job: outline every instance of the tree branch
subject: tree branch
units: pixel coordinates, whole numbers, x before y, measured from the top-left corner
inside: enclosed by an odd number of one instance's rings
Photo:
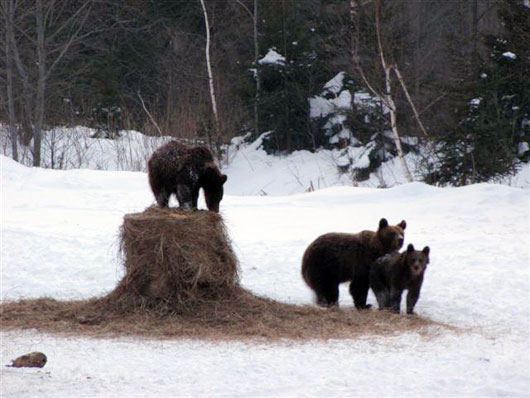
[[[141,103],[144,110],[148,116],[150,120],[153,124],[159,133],[160,137],[161,136],[163,135],[161,130],[149,111],[148,110],[141,95],[139,91],[138,90],[137,94],[139,98]]]
[[[392,67],[405,93],[407,99],[412,109],[419,126],[425,136],[429,136],[428,135],[424,126],[421,120],[414,104],[406,86],[403,78],[400,72],[398,67],[394,64]]]
[[[67,43],[63,47],[61,51],[57,56],[52,64],[48,69],[46,75],[46,79],[48,79],[50,75],[53,71],[56,66],[61,60],[66,53],[74,42],[78,39],[79,32],[83,29],[87,19],[90,13],[91,8],[90,6],[82,19],[79,24],[79,26],[75,33],[71,35]],[[52,37],[59,32],[57,30],[52,36],[48,37],[48,41]],[[66,24],[66,22],[64,26],[58,29],[62,29]],[[81,10],[84,6],[79,9]],[[70,18],[68,21],[72,20]]]
[[[87,1],[59,27],[50,35],[46,38],[46,43],[53,41],[55,37],[63,31],[66,27],[70,25],[72,21],[74,21],[83,10],[86,7],[88,7],[87,11],[80,25],[84,25],[86,18],[90,12],[90,11],[92,7],[92,1]]]

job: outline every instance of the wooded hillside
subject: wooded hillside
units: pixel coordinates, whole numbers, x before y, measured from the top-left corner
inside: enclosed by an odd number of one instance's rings
[[[442,164],[451,168],[450,175],[443,166],[428,176],[432,181],[463,183],[511,172],[515,161],[529,158],[530,122],[530,6],[527,0],[348,0],[35,0],[6,0],[1,2],[0,120],[10,126],[12,141],[33,147],[35,165],[40,165],[40,139],[43,128],[59,125],[84,125],[100,129],[103,136],[114,137],[120,129],[135,129],[151,135],[165,135],[189,138],[199,136],[215,148],[237,135],[251,131],[254,138],[264,131],[272,131],[265,144],[273,152],[372,142],[400,155],[400,136],[416,136],[436,142]],[[311,98],[336,99],[344,88],[353,95],[350,105],[336,112],[316,113],[311,110]],[[337,92],[326,88],[325,84],[342,72],[343,79]],[[354,100],[363,96],[373,99],[372,106],[364,107]],[[279,55],[271,63],[269,54]],[[16,160],[16,144],[11,152]]]

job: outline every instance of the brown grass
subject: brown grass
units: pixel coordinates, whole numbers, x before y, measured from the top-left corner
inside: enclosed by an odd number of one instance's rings
[[[351,309],[322,309],[317,307],[290,305],[255,296],[239,286],[238,266],[220,216],[210,212],[183,213],[173,210],[150,208],[144,212],[125,216],[122,232],[121,246],[125,259],[125,276],[111,293],[104,297],[78,301],[59,301],[49,298],[7,302],[0,305],[0,328],[5,329],[32,329],[65,335],[83,335],[93,337],[112,337],[131,335],[153,338],[187,338],[217,340],[252,339],[256,338],[305,340],[310,339],[349,339],[367,335],[394,335],[409,332],[416,332],[428,337],[456,328],[420,317],[399,315],[383,311],[359,311]]]

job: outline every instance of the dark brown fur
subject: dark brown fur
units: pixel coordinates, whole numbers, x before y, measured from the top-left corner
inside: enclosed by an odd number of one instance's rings
[[[370,273],[370,285],[376,296],[378,303],[380,309],[389,309],[399,313],[402,294],[404,290],[408,290],[407,297],[407,313],[412,314],[415,305],[419,297],[426,267],[429,262],[429,254],[430,250],[427,245],[422,251],[416,251],[413,245],[409,244],[406,251],[400,253],[388,254],[378,259],[372,266]]]
[[[159,207],[167,207],[171,194],[175,194],[181,208],[186,209],[196,209],[200,188],[203,188],[208,210],[219,212],[219,204],[223,196],[223,184],[227,181],[227,176],[221,173],[216,165],[209,149],[203,146],[191,147],[181,144],[175,141],[171,141],[157,149],[148,161],[148,170],[149,182]]]
[[[357,234],[337,233],[329,233],[319,237],[309,245],[303,256],[302,265],[302,276],[309,287],[315,291],[317,298],[317,304],[324,306],[337,305],[339,296],[339,283],[351,281],[349,289],[354,301],[355,307],[359,309],[370,308],[366,303],[369,286],[369,270],[372,262],[382,255],[396,251],[402,247],[406,225],[404,220],[396,226],[389,226],[385,218],[380,220],[378,231],[363,231]]]

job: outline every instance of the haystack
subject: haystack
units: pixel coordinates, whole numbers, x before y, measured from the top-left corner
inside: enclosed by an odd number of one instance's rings
[[[238,264],[225,229],[222,219],[219,214],[207,211],[187,212],[166,208],[150,207],[145,212],[126,215],[121,229],[121,250],[124,257],[125,275],[114,291],[106,299],[116,303],[122,309],[135,309],[139,307],[163,307],[173,312],[184,312],[205,301],[218,301],[232,296],[239,286]]]
[[[104,297],[73,301],[61,301],[45,298],[0,303],[0,329],[28,328],[69,335],[81,334],[97,337],[139,335],[151,338],[195,338],[219,340],[263,338],[318,339],[354,338],[364,335],[391,335],[414,331],[430,336],[454,327],[420,317],[401,316],[384,311],[362,311],[335,309],[326,310],[312,306],[292,305],[257,296],[239,286],[238,264],[220,214],[206,211],[188,212],[151,207],[140,213],[126,215],[121,230],[121,250],[124,257],[125,275],[114,290]]]

